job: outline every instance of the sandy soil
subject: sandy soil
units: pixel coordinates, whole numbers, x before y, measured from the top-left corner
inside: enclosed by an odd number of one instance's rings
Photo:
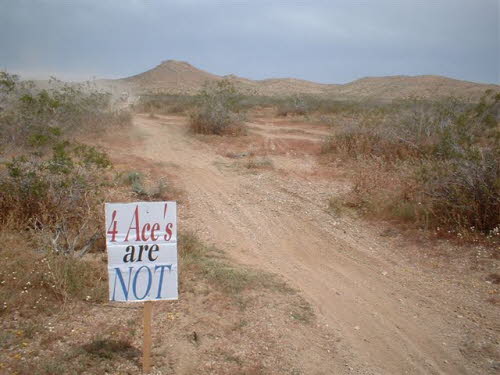
[[[145,115],[136,115],[132,131],[120,134],[106,145],[113,158],[126,163],[127,158],[140,157],[149,160],[166,173],[174,171],[187,198],[182,208],[180,225],[197,230],[202,238],[217,245],[238,261],[280,274],[291,284],[301,290],[304,296],[314,307],[325,330],[332,330],[337,339],[335,374],[475,374],[496,373],[500,368],[498,349],[498,306],[484,302],[490,292],[496,293],[496,286],[467,275],[435,269],[406,255],[407,250],[417,254],[424,251],[417,242],[410,245],[381,225],[370,224],[350,216],[336,217],[327,212],[327,199],[348,189],[346,180],[316,173],[318,167],[313,155],[286,152],[271,156],[275,169],[252,170],[242,167],[240,160],[225,157],[215,151],[216,146],[186,134],[186,118],[174,116],[151,118]],[[278,137],[304,138],[308,142],[319,141],[326,131],[319,127],[309,129],[303,124],[289,124],[279,131],[279,124],[268,125],[262,120],[251,125],[252,132],[267,139],[270,149]]]

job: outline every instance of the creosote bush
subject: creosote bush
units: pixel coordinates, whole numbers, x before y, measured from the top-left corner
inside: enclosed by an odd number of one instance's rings
[[[434,162],[424,162],[413,180],[420,185],[416,197],[424,206],[429,217],[431,224],[447,228],[464,228],[489,234],[500,228],[500,158],[489,151],[472,159],[457,159]]]
[[[500,120],[500,95],[488,90],[477,104],[464,103],[452,98],[438,102],[429,102],[415,99],[394,103],[383,111],[367,112],[363,120],[335,129],[335,134],[325,141],[322,152],[335,154],[339,157],[357,161],[360,167],[354,182],[353,201],[369,212],[384,213],[417,223],[428,228],[446,228],[453,232],[470,231],[481,232],[487,235],[499,230],[500,222],[500,134],[498,125]],[[364,169],[363,165],[373,165]]]
[[[211,82],[206,84],[197,97],[198,105],[197,109],[190,115],[190,128],[192,132],[200,134],[227,135],[240,135],[245,133],[245,127],[243,123],[242,115],[238,111],[238,93],[232,84],[226,80]]]
[[[117,111],[112,109],[110,94],[96,89],[90,84],[85,85],[65,84],[55,80],[49,81],[50,89],[38,89],[31,81],[20,81],[18,77],[4,72],[0,72],[0,145],[42,146],[50,144],[63,133],[67,135],[73,133],[84,132],[98,132],[111,127],[125,125],[131,123],[131,114],[125,111]]]
[[[112,165],[106,155],[93,147],[63,141],[54,145],[48,156],[27,155],[13,158],[0,173],[0,224],[21,230],[44,235],[45,245],[55,251],[66,254],[83,254],[89,251],[101,234],[102,218],[99,209],[104,198],[103,187],[108,183],[105,172]]]

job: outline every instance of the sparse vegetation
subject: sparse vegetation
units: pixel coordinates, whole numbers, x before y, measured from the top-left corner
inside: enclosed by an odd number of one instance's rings
[[[246,160],[244,164],[247,169],[273,169],[274,167],[273,161],[268,157],[258,157],[252,156]]]
[[[375,110],[382,110],[385,106],[383,102],[369,101],[356,101],[343,99],[339,99],[325,95],[296,95],[285,97],[272,98],[270,102],[276,107],[276,114],[279,116],[295,116],[322,115],[345,114],[352,115]]]
[[[107,289],[107,273],[104,253],[102,203],[113,198],[115,194],[141,200],[171,199],[176,190],[162,178],[156,185],[142,171],[129,171],[116,175],[107,155],[97,148],[73,141],[81,129],[91,129],[97,122],[88,127],[84,119],[74,126],[54,114],[60,110],[57,104],[54,108],[44,94],[32,93],[37,100],[22,109],[36,120],[37,107],[47,118],[39,127],[23,126],[32,122],[9,122],[17,105],[17,95],[5,96],[12,106],[1,112],[2,120],[14,126],[10,130],[29,135],[28,142],[18,137],[10,139],[18,148],[5,151],[6,158],[0,169],[0,237],[3,266],[0,272],[0,313],[2,321],[0,372],[45,374],[102,373],[117,370],[117,365],[126,372],[136,371],[140,365],[135,329],[124,329],[119,321],[104,320],[114,315],[106,313]],[[281,322],[296,320],[298,324],[310,324],[314,316],[311,307],[284,282],[272,274],[233,264],[219,250],[206,246],[193,234],[181,232],[179,242],[180,263],[182,270],[180,286],[188,301],[184,309],[190,310],[201,296],[211,300],[210,305],[222,314],[253,314],[256,292],[261,299],[267,294],[291,301],[283,304],[281,313],[276,319]],[[247,369],[254,365],[248,358],[225,351],[219,356],[209,351],[203,354],[235,369]],[[243,323],[236,320],[233,335],[240,335],[243,330],[253,336],[260,322]],[[85,335],[83,325],[98,322],[102,326],[90,328]],[[164,320],[177,319],[177,314],[169,313]],[[195,342],[199,345],[199,335],[194,331]],[[156,366],[170,367],[158,360]],[[198,297],[188,300],[192,292]],[[206,341],[210,334],[204,335],[202,343]]]
[[[374,315],[379,314],[377,299],[392,297],[383,287],[400,278],[406,262],[383,250],[387,241],[378,242],[376,231],[370,228],[359,237],[358,220],[337,220],[357,208],[366,213],[417,223],[420,227],[499,238],[499,115],[500,97],[490,92],[476,105],[451,99],[437,103],[417,99],[385,103],[352,102],[312,95],[267,97],[238,94],[226,79],[206,86],[198,96],[154,94],[142,96],[135,110],[149,113],[150,120],[140,115],[130,135],[139,135],[123,168],[135,168],[116,174],[107,155],[97,148],[75,142],[81,133],[128,123],[127,114],[112,111],[108,96],[82,87],[58,85],[54,90],[37,90],[7,74],[0,77],[0,128],[2,160],[0,166],[0,234],[2,266],[0,270],[0,373],[35,374],[132,373],[140,372],[141,305],[107,303],[107,274],[104,250],[102,206],[103,201],[166,200],[179,198],[170,181],[156,175],[178,169],[192,174],[182,182],[199,196],[182,205],[182,225],[203,228],[207,222],[214,233],[202,233],[207,238],[225,237],[224,246],[249,247],[248,258],[258,264],[266,255],[269,269],[277,269],[303,288],[312,301],[325,301],[325,319],[315,320],[314,308],[279,277],[255,268],[234,264],[226,253],[201,241],[194,232],[179,232],[180,300],[158,303],[154,306],[154,368],[159,373],[255,374],[266,373],[329,373],[349,352],[342,352],[343,328],[359,331],[360,344]],[[404,302],[390,301],[384,311],[389,318],[401,313],[401,305],[416,307],[415,316],[424,311],[441,323],[440,297],[465,292],[463,298],[445,300],[449,304],[466,330],[474,331],[485,346],[495,342],[484,324],[494,314],[481,307],[476,312],[474,304],[486,295],[488,303],[497,303],[498,274],[487,268],[482,246],[478,246],[476,263],[486,278],[467,295],[470,284],[465,276],[461,285],[451,278],[436,290],[434,284],[419,284],[428,298],[424,307],[407,292]],[[251,136],[239,138],[200,137],[217,145],[217,154],[204,148],[209,157],[199,157],[199,143],[179,131],[185,119],[170,117],[171,133],[156,120],[162,114],[190,114],[190,126],[194,133],[224,135],[244,134],[243,111],[252,108],[258,117]],[[348,312],[359,307],[357,292],[366,286],[368,280],[380,294],[363,300],[368,312],[350,319]],[[318,152],[320,138],[330,130],[335,132],[322,147],[328,161],[334,160],[336,168],[316,168],[311,154]],[[342,330],[333,336],[328,327],[335,300],[344,303]],[[368,251],[376,253],[379,262],[365,272],[343,272],[366,264]],[[124,156],[122,142],[106,141],[114,160]],[[265,130],[262,119],[273,111],[292,118],[271,118],[272,125]],[[352,166],[353,190],[346,194],[345,170]],[[413,284],[421,273],[416,270],[404,275],[407,284]],[[382,325],[372,336],[399,331]],[[225,211],[228,227],[220,230],[221,214],[219,208]],[[334,193],[325,211],[317,202]],[[432,324],[420,337],[432,341]],[[328,176],[340,176],[338,185],[329,186]],[[485,366],[490,366],[498,356],[491,350]],[[171,151],[177,152],[175,168],[168,162]],[[420,326],[408,324],[404,330],[415,333]],[[448,336],[456,326],[453,322],[442,331]],[[177,145],[163,154],[163,142]],[[421,356],[429,354],[417,347],[413,352]],[[273,173],[273,160],[279,164],[279,173]],[[345,250],[354,250],[356,257],[345,256]],[[393,237],[391,228],[379,235]],[[203,185],[211,176],[217,183]],[[449,346],[462,348],[456,339]],[[482,350],[470,345],[469,351]]]
[[[337,216],[341,216],[344,211],[345,211],[344,202],[340,197],[336,196],[335,197],[331,197],[328,202],[328,210],[332,215]]]
[[[295,293],[293,289],[275,275],[269,273],[231,264],[220,250],[212,247],[208,247],[200,241],[196,235],[190,232],[183,232],[179,239],[179,254],[186,269],[200,274],[207,279],[210,283],[224,292],[235,298],[245,289],[269,289],[283,293]]]
[[[134,106],[134,110],[138,112],[154,114],[185,114],[193,110],[196,106],[197,101],[195,96],[186,95],[164,94],[145,94],[141,95],[138,103]]]
[[[12,246],[17,241],[17,234],[1,232],[0,239],[6,246],[2,251],[5,261],[0,276],[2,283],[0,290],[0,314],[4,317],[0,339],[0,370],[21,373],[52,374],[100,373],[120,368],[136,372],[140,367],[140,355],[141,335],[135,335],[141,311],[127,306],[119,316],[105,310],[115,306],[102,305],[107,299],[106,263],[99,256],[80,258],[58,256]],[[155,368],[172,368],[172,357],[177,359],[184,351],[177,346],[189,345],[190,350],[220,366],[227,367],[229,360],[234,368],[246,368],[254,364],[254,354],[233,354],[232,348],[247,347],[241,340],[242,334],[253,342],[262,334],[271,335],[275,334],[268,326],[269,321],[282,325],[297,323],[296,330],[313,329],[315,316],[312,307],[281,279],[272,274],[232,264],[222,252],[201,242],[195,234],[186,231],[179,236],[180,265],[184,271],[180,274],[180,288],[184,297],[179,303],[155,306],[155,326],[169,327],[155,341],[155,347],[160,348],[165,342],[175,347],[167,364],[159,357],[155,358]],[[189,332],[184,325],[174,321],[190,316]],[[22,323],[6,318],[14,315],[22,317]],[[264,341],[251,351],[261,353]],[[217,351],[212,350],[211,340],[217,340]],[[261,319],[262,314],[267,315],[267,309],[272,312],[268,319]],[[26,355],[33,352],[37,353],[36,358]],[[289,366],[287,357],[281,366]],[[20,268],[33,272],[19,272]],[[84,322],[93,322],[88,328]],[[213,310],[216,318],[209,315]],[[221,338],[216,335],[225,332]],[[277,355],[271,354],[274,361]]]
[[[268,96],[253,94],[242,94],[228,80],[206,83],[198,95],[190,95],[151,93],[141,95],[138,103],[134,107],[135,112],[148,113],[152,119],[157,114],[163,115],[174,114],[183,115],[187,114],[200,113],[199,107],[204,104],[212,106],[213,111],[220,110],[220,105],[216,102],[224,101],[223,107],[236,114],[240,114],[253,109],[273,108],[278,116],[309,116],[316,115],[324,118],[338,114],[354,116],[370,111],[382,111],[388,108],[386,103],[366,100],[362,101],[347,100],[342,98],[335,98],[325,95],[315,95],[297,94],[289,96]],[[223,113],[213,113],[213,117],[221,119],[226,118]],[[205,118],[211,118],[206,113]]]
[[[293,115],[304,115],[308,113],[311,109],[310,103],[307,103],[305,98],[297,95],[295,95],[280,103],[278,106],[277,112],[278,116],[286,116],[290,114]]]
[[[135,196],[139,199],[147,201],[154,201],[175,199],[180,194],[172,185],[168,183],[166,178],[161,178],[154,182],[148,182],[143,173],[136,171],[121,172],[117,177],[118,182],[122,184],[130,187]]]

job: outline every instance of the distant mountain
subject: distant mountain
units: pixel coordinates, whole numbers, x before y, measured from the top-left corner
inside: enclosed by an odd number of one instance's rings
[[[197,91],[207,81],[219,80],[221,77],[212,74],[196,68],[186,62],[170,60],[163,62],[154,68],[142,73],[126,78],[119,80],[120,81],[134,85],[143,90],[162,91],[167,90],[175,90],[179,92],[188,92]]]
[[[500,86],[491,84],[483,84],[453,79],[441,76],[425,75],[419,76],[403,76],[369,77],[360,79],[334,88],[330,93],[346,97],[394,99],[415,96],[423,98],[433,98],[454,96],[472,100],[476,100],[488,89],[492,89],[500,92]]]
[[[440,76],[423,75],[419,76],[396,76],[363,78],[346,84],[323,84],[292,78],[279,78],[260,80],[253,80],[240,77],[234,75],[220,76],[198,69],[186,62],[171,60],[163,62],[156,67],[145,72],[126,78],[114,80],[101,80],[104,85],[137,93],[154,92],[195,94],[205,82],[226,79],[232,82],[244,93],[274,96],[278,95],[305,94],[325,94],[339,98],[360,99],[391,99],[415,96],[426,98],[433,98],[455,96],[470,100],[477,100],[487,88],[500,92],[500,85],[482,84],[458,80]]]

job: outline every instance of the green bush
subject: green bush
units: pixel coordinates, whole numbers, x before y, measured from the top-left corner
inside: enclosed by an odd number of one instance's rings
[[[239,135],[245,133],[245,128],[242,120],[242,116],[238,113],[238,102],[239,96],[233,85],[227,80],[212,82],[206,84],[197,97],[198,105],[197,110],[190,115],[190,128],[192,132],[200,134],[231,135]]]
[[[60,135],[91,131],[96,132],[110,127],[131,123],[131,117],[129,113],[124,111],[113,111],[111,104],[111,95],[97,90],[90,85],[63,84],[54,80],[50,82],[50,89],[36,89],[33,83],[20,81],[18,77],[4,72],[0,72],[0,145],[27,145],[37,147],[46,146],[55,143]]]
[[[101,235],[102,218],[100,206],[104,198],[103,188],[108,182],[104,172],[112,165],[105,154],[92,147],[71,143],[64,141],[53,146],[49,157],[32,155],[13,158],[0,173],[0,223],[4,226],[8,225],[17,229],[42,234],[39,245],[49,247],[56,252],[72,254],[77,252],[81,255],[88,251]]]

